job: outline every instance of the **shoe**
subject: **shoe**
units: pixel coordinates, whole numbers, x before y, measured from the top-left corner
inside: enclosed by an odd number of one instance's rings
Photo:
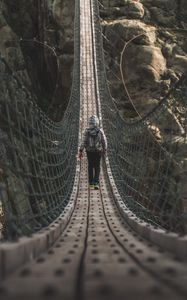
[[[90,184],[89,187],[91,190],[94,190],[95,186],[92,184]]]
[[[97,190],[99,189],[99,183],[97,183],[94,185],[94,189]]]

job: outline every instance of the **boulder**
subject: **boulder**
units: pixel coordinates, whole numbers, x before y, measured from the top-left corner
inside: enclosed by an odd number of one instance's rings
[[[182,73],[186,71],[187,69],[187,55],[184,56],[180,55],[175,55],[173,58],[173,63],[172,68],[175,72]]]
[[[137,37],[133,42],[133,43],[137,44],[150,45],[155,43],[156,39],[156,28],[152,26],[147,25],[141,21],[137,20],[130,20],[122,19],[124,20],[119,20],[108,22],[104,22],[103,25],[103,29],[106,36],[114,47],[119,46],[119,45],[124,46],[125,42],[129,42],[132,38]]]
[[[159,142],[163,141],[162,140],[162,137],[161,132],[158,126],[157,126],[153,124],[152,125],[148,125],[149,131],[154,138]]]
[[[185,157],[185,161],[184,162],[186,167],[187,151],[187,139],[186,137],[178,136],[173,136],[172,139],[170,136],[170,140],[168,140],[169,145],[170,143],[170,151],[179,158],[182,158],[184,160]],[[187,172],[187,169],[185,169],[185,172]],[[184,167],[183,170],[184,172]]]
[[[123,58],[123,66],[124,74],[126,74],[126,82],[133,81],[153,82],[154,83],[160,80],[160,76],[163,75],[166,69],[166,61],[163,56],[161,51],[160,48],[153,46],[139,45],[139,46],[131,44],[124,53]]]
[[[128,0],[109,0],[111,1],[106,0],[102,0],[100,1],[101,3],[105,8],[117,6],[117,7],[121,7],[128,3],[130,1]]]
[[[176,9],[177,5],[176,0],[141,0],[142,3],[150,7],[156,6],[154,7],[161,8],[167,10],[172,10]]]
[[[125,17],[135,19],[139,19],[143,18],[144,14],[144,8],[142,4],[137,0],[124,0],[122,1],[102,1],[101,13],[102,17],[110,17],[108,18],[117,17]]]
[[[137,90],[137,94],[132,98],[137,99],[136,108],[141,114],[143,117],[143,115],[148,113],[154,109],[158,104],[160,102],[152,97],[151,98],[151,94],[149,90],[147,92],[147,97],[146,95],[146,91],[144,90],[142,94],[142,96]]]
[[[180,16],[182,20],[186,23],[187,21],[187,1],[185,0],[180,0],[180,9],[179,7],[180,12]]]
[[[27,79],[27,84],[25,84],[30,86],[30,80],[25,69],[25,63],[23,55],[19,44],[19,40],[17,36],[11,29],[8,25],[4,26],[0,29],[0,41],[1,39],[0,46],[0,52],[1,54],[6,60],[9,65],[17,74],[20,72],[24,74],[20,74],[24,81]]]
[[[63,33],[63,40],[65,41],[67,36],[70,35],[71,39],[73,39],[74,33],[73,34],[74,29],[74,25],[73,27],[74,21],[74,1],[70,1],[66,0],[62,1],[63,0],[54,0],[53,5],[52,12],[53,10],[53,15],[55,22],[56,22]],[[66,33],[69,32],[68,34]]]
[[[64,21],[62,18],[62,1],[60,0],[54,0],[53,7],[53,15],[56,21],[56,22],[59,26],[60,27],[62,26],[62,22]]]
[[[3,12],[6,18],[7,23],[8,23],[11,28],[17,35],[27,39],[35,37],[37,33],[38,28],[36,24],[38,23],[38,5],[36,5],[35,1],[31,0],[16,0],[18,1],[5,0],[3,6]]]
[[[13,32],[11,28],[6,24],[6,26],[3,26],[0,30],[0,50],[2,54],[2,55],[6,56],[6,51],[8,47],[18,47],[18,37]]]
[[[142,3],[135,1],[129,1],[125,6],[121,8],[121,12],[123,15],[133,19],[139,19],[143,18],[144,14],[144,8],[142,4]]]
[[[0,29],[4,26],[6,26],[6,22],[4,17],[2,13],[2,11],[0,11]]]
[[[165,10],[163,10],[157,7],[151,7],[150,9],[151,15],[153,19],[154,20],[160,25],[164,26],[168,26],[169,28],[169,26],[173,27],[173,26],[176,22],[176,20],[175,15],[170,13],[168,16],[165,12]]]

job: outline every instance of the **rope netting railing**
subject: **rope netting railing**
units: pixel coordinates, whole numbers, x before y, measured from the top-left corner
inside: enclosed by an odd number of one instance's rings
[[[187,227],[187,192],[186,185],[187,161],[187,72],[183,75],[163,100],[151,111],[146,116],[130,120],[124,120],[121,116],[110,93],[107,80],[107,74],[105,68],[102,31],[99,13],[98,1],[93,1],[96,53],[96,61],[103,122],[109,146],[108,154],[112,172],[114,178],[120,194],[127,206],[139,217],[157,226],[165,228],[165,229],[182,233],[186,232]]]
[[[74,183],[76,164],[76,156],[78,144],[80,98],[80,24],[79,20],[80,16],[79,0],[77,1],[75,10],[74,33],[74,48],[75,54],[74,59],[73,80],[70,100],[62,121],[57,123],[50,120],[35,103],[35,96],[30,93],[18,78],[17,74],[12,71],[4,57],[0,56],[0,212],[1,232],[4,239],[13,239],[23,235],[29,235],[52,222],[58,216],[62,213],[69,200]]]

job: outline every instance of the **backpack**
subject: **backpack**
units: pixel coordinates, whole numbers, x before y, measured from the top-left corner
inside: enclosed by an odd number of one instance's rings
[[[98,152],[102,151],[101,132],[99,128],[96,128],[92,129],[88,129],[87,135],[88,133],[87,140],[86,150],[90,152]]]

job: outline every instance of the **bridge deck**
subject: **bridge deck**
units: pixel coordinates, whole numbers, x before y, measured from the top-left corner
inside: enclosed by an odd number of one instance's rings
[[[142,239],[125,223],[116,206],[110,190],[110,186],[103,167],[101,177],[101,187],[99,191],[89,191],[87,176],[87,162],[85,156],[81,164],[81,175],[79,185],[79,190],[74,211],[63,233],[53,247],[34,262],[20,269],[6,280],[0,290],[1,299],[22,299],[22,297],[29,299],[43,299],[47,298],[58,299],[117,299],[135,299],[140,298],[149,300],[156,299],[184,299],[187,292],[185,284],[187,278],[186,265],[182,262],[177,261],[169,253],[165,253],[158,247]],[[81,97],[82,115],[81,130],[83,131],[87,125],[88,116],[96,112],[97,106],[95,91],[93,52],[93,45],[91,19],[91,8],[89,0],[81,0]]]

